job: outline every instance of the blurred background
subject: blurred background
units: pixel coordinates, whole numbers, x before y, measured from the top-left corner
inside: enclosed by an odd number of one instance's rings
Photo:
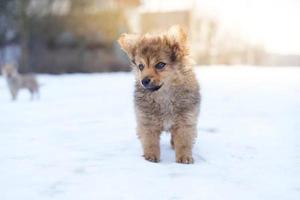
[[[145,33],[143,32],[165,30],[176,23],[185,27],[189,34],[192,55],[198,65],[257,65],[300,66],[300,28],[299,24],[300,14],[300,1],[294,0],[229,0],[225,1],[219,0],[108,0],[0,0],[0,64],[11,62],[18,64],[20,72],[52,73],[53,74],[83,72],[126,71],[130,70],[128,60],[117,44],[116,40],[121,33],[126,32]]]

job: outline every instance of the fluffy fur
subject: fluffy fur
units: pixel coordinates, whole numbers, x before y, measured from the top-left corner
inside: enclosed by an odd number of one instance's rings
[[[19,74],[15,66],[10,64],[6,64],[2,69],[2,73],[6,79],[8,87],[12,97],[12,100],[16,100],[17,98],[18,93],[20,89],[28,89],[31,95],[31,99],[35,98],[34,97],[34,95],[38,95],[39,91],[39,85],[34,75],[30,74],[26,75],[23,75]]]
[[[197,82],[189,56],[189,51],[187,45],[187,36],[184,30],[180,26],[175,26],[170,28],[167,32],[159,34],[147,34],[143,35],[127,34],[123,34],[118,41],[123,50],[125,51],[132,62],[133,70],[136,76],[135,92],[134,96],[137,125],[137,133],[142,143],[145,159],[157,163],[160,159],[160,135],[163,131],[167,131],[171,133],[171,144],[176,154],[176,161],[179,163],[193,164],[192,149],[197,132],[197,119],[199,111],[200,98],[198,82]],[[145,87],[141,82],[146,78],[150,79],[150,86]],[[161,62],[166,65],[161,69],[157,68],[157,64]]]

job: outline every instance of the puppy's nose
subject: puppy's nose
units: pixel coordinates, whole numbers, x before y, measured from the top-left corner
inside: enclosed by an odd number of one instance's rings
[[[146,87],[150,84],[151,80],[149,77],[145,77],[142,81],[142,85],[145,87]]]

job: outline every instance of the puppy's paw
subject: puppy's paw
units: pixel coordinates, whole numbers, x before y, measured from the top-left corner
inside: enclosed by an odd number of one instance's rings
[[[156,163],[160,161],[160,160],[159,156],[158,156],[154,154],[148,153],[150,154],[147,154],[143,155],[146,161],[147,160],[151,162],[156,162]]]
[[[190,155],[180,155],[182,156],[178,156],[176,157],[176,161],[177,163],[186,164],[193,164],[194,162],[194,160],[192,156]]]

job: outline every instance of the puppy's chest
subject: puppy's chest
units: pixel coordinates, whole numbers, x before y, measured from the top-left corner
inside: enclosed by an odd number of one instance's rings
[[[174,102],[175,100],[171,94],[167,94],[169,95],[162,95],[158,96],[155,98],[155,102],[158,104],[160,109],[160,113],[163,115],[170,115],[174,114],[175,108],[175,104]]]
[[[7,78],[7,82],[10,87],[16,87],[20,85],[20,82],[19,77],[13,77],[11,78]]]
[[[172,94],[168,94],[167,92],[167,94],[159,96],[156,97],[156,103],[159,104],[161,121],[162,121],[164,130],[167,131],[170,129],[173,124],[174,119],[176,115],[176,104],[175,102],[176,100]]]

